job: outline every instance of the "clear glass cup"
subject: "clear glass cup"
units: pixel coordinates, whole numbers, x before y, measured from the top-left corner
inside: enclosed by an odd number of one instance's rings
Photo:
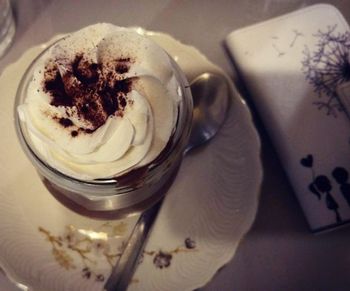
[[[14,38],[15,32],[15,23],[10,2],[9,0],[0,0],[0,57],[2,57],[10,46]]]
[[[175,177],[183,157],[184,152],[187,145],[191,129],[193,106],[191,92],[187,81],[183,73],[174,60],[171,59],[177,80],[181,86],[183,99],[178,108],[178,118],[176,128],[170,140],[165,148],[155,160],[146,166],[141,167],[119,177],[89,181],[78,180],[65,174],[50,166],[33,146],[25,123],[20,120],[17,113],[15,117],[16,129],[21,146],[39,174],[44,184],[54,197],[70,209],[84,215],[97,218],[119,218],[142,211],[153,205],[163,197]],[[16,108],[25,101],[28,84],[32,78],[34,69],[44,51],[34,60],[24,74],[17,91],[15,104]]]

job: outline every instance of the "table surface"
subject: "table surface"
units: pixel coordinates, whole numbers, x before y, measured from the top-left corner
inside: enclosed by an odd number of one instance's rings
[[[264,170],[264,178],[261,191],[260,205],[254,225],[240,245],[234,259],[214,277],[212,281],[200,290],[349,290],[350,280],[348,273],[350,261],[350,228],[345,228],[317,236],[310,234],[304,217],[269,139],[252,105],[251,107],[262,142],[262,158]],[[9,64],[19,58],[27,48],[46,41],[56,33],[73,31],[87,25],[98,22],[108,22],[123,26],[141,26],[148,29],[166,32],[185,43],[190,44],[198,48],[211,60],[233,77],[233,67],[223,45],[223,40],[228,33],[236,29],[316,3],[316,1],[288,0],[220,0],[216,1],[202,0],[183,1],[169,0],[135,1],[126,0],[121,1],[55,0],[12,0],[17,23],[17,31],[13,46],[0,61],[0,72]],[[328,1],[340,10],[350,23],[350,9],[349,0]],[[0,291],[8,291],[17,290],[0,273]]]

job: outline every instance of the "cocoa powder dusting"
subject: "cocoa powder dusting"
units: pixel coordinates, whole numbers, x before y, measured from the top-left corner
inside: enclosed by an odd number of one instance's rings
[[[90,124],[89,128],[81,128],[71,131],[72,138],[77,136],[80,131],[87,133],[91,133],[104,124],[110,115],[122,116],[128,101],[127,95],[131,90],[133,81],[136,78],[123,79],[121,75],[129,71],[131,62],[130,58],[117,59],[110,64],[101,64],[95,63],[86,58],[83,54],[77,54],[72,62],[64,65],[64,69],[59,71],[58,64],[53,60],[45,67],[43,89],[47,93],[51,96],[50,104],[54,106],[74,107],[79,118],[86,121]],[[74,125],[70,119],[66,118],[61,118],[57,121],[64,127],[69,127]]]
[[[44,91],[46,92],[50,92],[53,98],[52,99],[50,104],[57,107],[60,106],[66,106],[70,107],[73,105],[72,102],[72,98],[67,94],[65,90],[63,81],[61,77],[56,67],[56,69],[51,69],[45,73],[45,80]]]
[[[121,107],[124,107],[122,108],[126,107],[127,103],[125,98],[123,97],[125,96],[121,96],[120,95],[119,100]]]
[[[63,126],[65,127],[69,127],[74,125],[73,122],[69,119],[67,118],[63,118],[63,117],[59,119],[59,123]]]
[[[74,130],[72,132],[71,130],[71,135],[72,137],[76,137],[78,135],[78,131]]]

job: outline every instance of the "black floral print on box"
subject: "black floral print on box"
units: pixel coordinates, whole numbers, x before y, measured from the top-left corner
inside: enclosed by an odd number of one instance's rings
[[[340,192],[341,192],[344,198],[347,202],[350,207],[350,184],[348,180],[349,179],[349,175],[347,170],[345,168],[341,167],[338,167],[333,170],[332,175],[336,181],[339,185]]]
[[[333,197],[332,192],[337,190],[337,187],[332,185],[332,176],[338,186],[341,193],[349,205],[350,207],[350,184],[348,183],[349,175],[347,170],[343,167],[335,167],[331,174],[331,178],[326,175],[316,175],[313,164],[314,160],[313,155],[309,154],[301,159],[300,162],[302,166],[311,170],[312,180],[308,186],[308,190],[317,197],[320,202],[324,201],[327,208],[335,213],[335,219],[337,223],[342,222],[342,219],[339,213],[339,205],[336,199]]]

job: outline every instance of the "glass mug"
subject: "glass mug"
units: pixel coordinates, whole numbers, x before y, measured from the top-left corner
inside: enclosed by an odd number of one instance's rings
[[[50,166],[35,148],[30,139],[26,125],[19,117],[16,109],[15,125],[20,144],[29,159],[36,169],[44,184],[54,197],[64,205],[74,211],[87,216],[98,218],[120,218],[143,211],[158,202],[164,195],[175,177],[182,160],[185,149],[187,145],[191,129],[193,106],[191,92],[187,80],[175,61],[169,56],[177,79],[182,88],[182,100],[179,104],[176,127],[167,145],[156,159],[149,164],[131,171],[119,177],[86,181],[80,180],[67,175]],[[31,63],[21,80],[16,96],[15,109],[25,101],[28,84],[32,78],[35,66],[41,57],[49,48],[47,48]]]
[[[10,2],[9,0],[0,0],[0,57],[2,57],[5,53],[11,44],[14,38],[15,32],[15,24],[11,7]]]

